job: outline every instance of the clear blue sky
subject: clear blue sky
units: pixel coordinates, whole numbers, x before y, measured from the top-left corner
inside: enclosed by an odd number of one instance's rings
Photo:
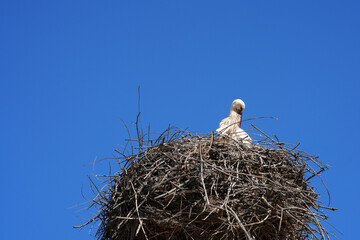
[[[324,176],[332,197],[332,206],[341,209],[331,215],[330,221],[345,234],[339,239],[358,239],[359,196],[359,149],[360,25],[360,1],[209,1],[117,1],[113,0],[99,1],[32,1],[2,0],[0,4],[0,110],[1,196],[2,216],[0,221],[1,239],[90,239],[87,229],[80,232],[71,227],[84,222],[79,217],[84,215],[68,208],[82,202],[81,189],[83,184],[85,194],[89,194],[86,174],[92,174],[92,166],[83,166],[97,158],[110,157],[113,149],[124,143],[126,136],[120,117],[128,123],[135,120],[137,112],[137,87],[141,84],[142,110],[143,121],[151,124],[153,130],[162,131],[170,124],[202,133],[216,129],[220,120],[227,116],[232,99],[242,98],[246,103],[245,117],[274,116],[279,120],[256,120],[257,126],[285,141],[302,143],[301,148],[310,153],[320,155],[321,160],[333,166]],[[107,164],[94,166],[99,174],[107,168]],[[316,183],[321,192],[325,191]]]

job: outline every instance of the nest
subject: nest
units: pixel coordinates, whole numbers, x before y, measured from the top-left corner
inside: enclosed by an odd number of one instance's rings
[[[118,174],[107,176],[103,187],[93,185],[96,195],[90,207],[100,209],[95,217],[79,227],[81,228],[93,222],[99,222],[97,237],[102,240],[153,239],[194,239],[198,240],[223,239],[249,240],[282,239],[330,239],[330,233],[321,225],[328,218],[323,212],[324,208],[335,210],[334,208],[323,207],[318,199],[319,195],[310,184],[309,180],[315,176],[319,177],[321,172],[327,168],[317,157],[274,140],[268,136],[263,140],[248,146],[229,138],[220,136],[215,133],[200,136],[189,132],[177,129],[169,129],[155,140],[144,140],[145,136],[137,139],[139,145],[137,153],[125,154],[118,151],[122,169]]]

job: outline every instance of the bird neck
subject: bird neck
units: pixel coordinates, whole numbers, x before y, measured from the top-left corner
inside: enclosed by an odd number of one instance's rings
[[[232,119],[233,119],[234,122],[238,123],[238,125],[241,129],[241,126],[242,114],[238,114],[238,113],[232,110],[231,109],[229,117]]]

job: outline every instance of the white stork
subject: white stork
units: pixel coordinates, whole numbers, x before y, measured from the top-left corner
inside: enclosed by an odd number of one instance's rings
[[[227,135],[239,141],[241,141],[246,144],[250,144],[251,143],[251,139],[247,133],[243,130],[241,128],[242,114],[245,108],[245,104],[241,99],[237,99],[235,100],[234,100],[231,106],[230,111],[229,117],[228,117],[224,119],[220,122],[219,127],[216,131],[220,134]]]

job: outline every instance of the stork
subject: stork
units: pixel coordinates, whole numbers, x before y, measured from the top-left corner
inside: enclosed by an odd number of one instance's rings
[[[243,130],[241,128],[242,115],[245,108],[245,103],[240,99],[235,99],[231,105],[229,117],[228,117],[224,119],[220,122],[219,127],[216,131],[220,134],[222,135],[226,135],[231,137],[246,144],[250,144],[251,143],[251,139],[247,133]]]

